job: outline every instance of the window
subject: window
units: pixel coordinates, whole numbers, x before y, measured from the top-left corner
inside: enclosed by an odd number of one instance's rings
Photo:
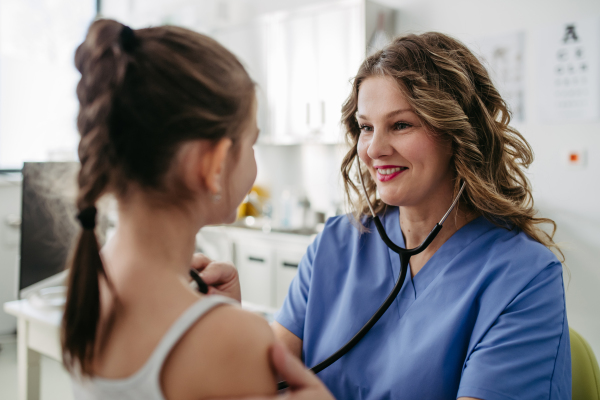
[[[76,160],[76,148],[78,141],[76,122],[78,106],[75,90],[80,76],[73,63],[75,49],[84,40],[86,31],[96,14],[96,0],[0,0],[0,168],[20,168],[24,161]]]

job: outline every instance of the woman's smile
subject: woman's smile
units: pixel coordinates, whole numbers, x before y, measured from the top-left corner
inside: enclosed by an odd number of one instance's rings
[[[384,165],[382,166],[374,166],[377,173],[376,175],[378,180],[382,182],[390,181],[401,174],[408,169],[407,167],[390,165]]]

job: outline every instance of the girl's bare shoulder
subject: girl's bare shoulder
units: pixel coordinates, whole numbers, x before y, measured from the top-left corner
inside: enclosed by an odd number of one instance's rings
[[[262,317],[229,305],[223,305],[215,308],[202,317],[181,339],[174,348],[164,364],[161,376],[161,386],[166,398],[170,400],[197,399],[228,396],[276,394],[276,381],[269,359],[269,348],[275,340],[274,335],[269,325]]]

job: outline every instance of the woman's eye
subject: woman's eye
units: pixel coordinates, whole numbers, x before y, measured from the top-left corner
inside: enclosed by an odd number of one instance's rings
[[[408,128],[412,126],[412,125],[409,124],[404,122],[396,122],[398,123],[394,124],[394,129],[399,130],[403,130]]]
[[[364,125],[359,125],[360,130],[365,132],[369,132],[373,130],[372,129],[370,126]]]

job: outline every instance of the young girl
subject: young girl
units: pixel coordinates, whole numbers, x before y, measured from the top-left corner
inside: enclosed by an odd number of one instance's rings
[[[237,206],[251,187],[257,173],[253,147],[258,135],[254,84],[238,60],[211,38],[179,27],[156,27],[134,31],[114,20],[98,20],[92,24],[85,40],[76,51],[75,63],[82,76],[76,91],[81,105],[77,122],[81,137],[79,156],[81,161],[77,205],[83,229],[71,261],[68,298],[61,331],[65,365],[73,376],[75,399],[197,399],[226,396],[275,394],[276,384],[267,353],[275,338],[266,321],[235,306],[224,296],[204,296],[190,289],[188,273],[198,231],[203,225],[233,222]],[[97,199],[109,192],[118,199],[118,229],[101,252],[94,231]]]

